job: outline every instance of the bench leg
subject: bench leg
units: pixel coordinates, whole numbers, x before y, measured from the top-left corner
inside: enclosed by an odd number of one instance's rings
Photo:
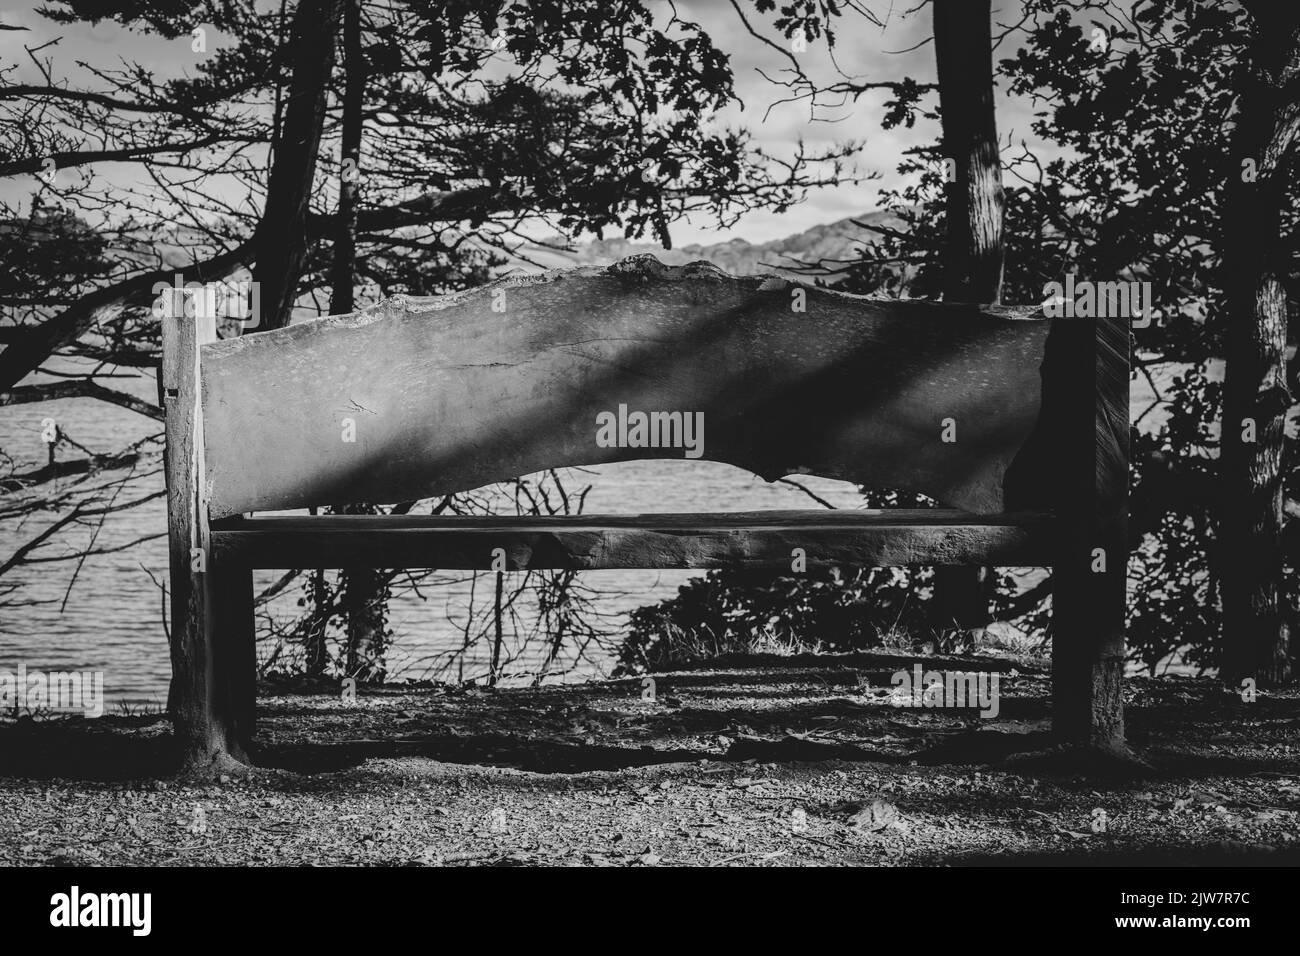
[[[219,703],[220,721],[228,730],[230,740],[241,755],[249,752],[255,729],[256,701],[256,656],[252,572],[248,567],[232,566],[214,569],[212,582],[215,623],[214,645],[215,700]]]
[[[237,635],[229,633],[229,623],[235,619],[242,621],[238,584],[241,576],[247,582],[248,574],[213,566],[197,573],[173,576],[173,714],[184,772],[201,774],[224,770],[246,762],[247,757],[239,736],[239,722],[236,713],[234,684],[239,683],[238,651],[228,656],[227,647],[238,647]],[[241,602],[251,608],[251,596]]]
[[[1126,569],[1124,564],[1125,550],[1114,538],[1100,547],[1104,554],[1104,570],[1098,570],[1098,553],[1087,536],[1076,534],[1053,571],[1052,627],[1053,730],[1060,744],[1126,753],[1122,698],[1125,658]]]

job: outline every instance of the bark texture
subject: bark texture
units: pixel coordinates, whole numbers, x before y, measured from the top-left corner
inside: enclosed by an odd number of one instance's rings
[[[1224,419],[1222,434],[1220,535],[1224,632],[1222,676],[1235,686],[1248,677],[1264,685],[1289,679],[1294,672],[1291,638],[1279,595],[1283,555],[1284,495],[1282,473],[1285,416],[1291,404],[1286,369],[1287,308],[1284,281],[1289,272],[1290,251],[1282,242],[1281,217],[1286,195],[1285,167],[1300,130],[1300,8],[1295,4],[1248,4],[1256,22],[1248,61],[1242,65],[1239,106],[1233,138],[1234,170],[1225,194],[1223,264],[1226,301]]]

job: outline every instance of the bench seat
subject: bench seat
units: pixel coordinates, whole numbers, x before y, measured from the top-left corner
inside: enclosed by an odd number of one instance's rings
[[[981,515],[953,509],[891,509],[561,516],[557,517],[367,516],[236,516],[211,523],[211,550],[216,560],[252,568],[388,567],[491,570],[496,549],[504,550],[506,569],[696,569],[746,567],[791,571],[796,548],[803,549],[807,567],[844,566],[881,567],[940,565],[1052,566],[1053,522],[1050,513],[1028,512]]]

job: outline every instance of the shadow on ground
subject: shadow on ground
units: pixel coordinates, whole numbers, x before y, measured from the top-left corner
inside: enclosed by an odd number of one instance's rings
[[[738,659],[654,677],[653,697],[644,697],[640,679],[503,690],[426,684],[365,689],[343,701],[337,687],[263,684],[253,771],[208,780],[172,779],[176,764],[169,724],[161,716],[0,722],[0,833],[0,864],[80,864],[611,865],[1078,865],[1295,865],[1300,834],[1300,691],[1270,692],[1249,705],[1208,679],[1130,680],[1125,696],[1129,737],[1146,765],[1083,767],[1050,748],[1050,685],[1046,674],[987,659],[923,660],[924,669],[999,672],[998,714],[985,720],[975,710],[894,707],[890,675],[911,668],[911,658],[858,655],[842,657]]]
[[[700,761],[777,763],[843,761],[923,765],[1000,765],[1009,758],[1050,745],[1050,684],[1042,670],[1021,673],[1009,662],[986,658],[926,658],[925,669],[1000,672],[998,716],[986,720],[974,709],[892,707],[890,676],[917,659],[883,655],[857,655],[725,659],[710,666],[657,675],[652,698],[638,679],[505,690],[419,683],[360,690],[354,701],[343,701],[329,685],[262,686],[255,765],[301,773],[338,772],[374,759],[422,758],[449,763],[568,774]],[[1161,778],[1291,771],[1298,755],[1288,746],[1300,728],[1300,694],[1265,695],[1249,705],[1205,679],[1131,680],[1126,705],[1130,740],[1152,765],[1152,774]],[[168,725],[158,716],[17,721],[0,725],[0,772],[16,777],[97,780],[126,780],[169,775],[177,765]]]

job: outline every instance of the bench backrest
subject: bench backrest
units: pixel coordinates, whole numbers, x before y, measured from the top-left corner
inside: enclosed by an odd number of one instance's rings
[[[588,268],[507,281],[443,298],[389,302],[365,311],[197,346],[204,488],[208,517],[359,501],[389,503],[466,490],[546,469],[645,458],[696,457],[738,465],[770,480],[791,473],[810,473],[885,488],[912,488],[974,513],[1054,506],[1062,495],[1091,496],[1100,508],[1114,508],[1126,481],[1128,345],[1126,320],[1046,319],[1033,310],[863,298],[761,277],[733,278],[702,262],[676,269],[639,256],[607,269]]]

